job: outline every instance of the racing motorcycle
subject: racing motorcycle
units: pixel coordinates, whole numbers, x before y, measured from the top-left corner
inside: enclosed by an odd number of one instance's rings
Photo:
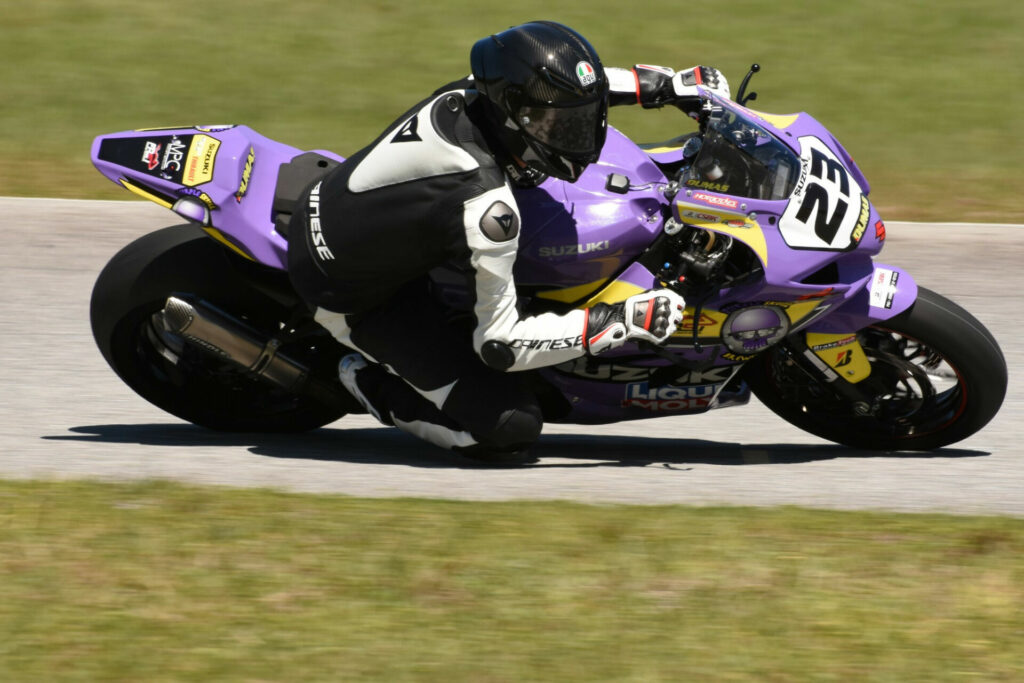
[[[869,199],[870,185],[847,152],[824,126],[806,113],[775,115],[745,107],[757,94],[744,96],[754,65],[734,101],[703,91],[697,130],[659,145],[638,145],[611,127],[601,156],[574,185],[551,178],[516,195],[523,217],[515,276],[525,313],[558,312],[619,300],[653,287],[673,287],[689,304],[683,326],[662,346],[630,344],[602,355],[533,371],[528,376],[549,423],[596,424],[702,412],[746,404],[752,393],[783,420],[824,439],[864,450],[929,450],[955,443],[980,430],[999,410],[1007,388],[1007,366],[996,340],[969,312],[937,293],[918,286],[902,268],[874,261],[887,239],[886,226]],[[142,397],[179,418],[217,430],[270,432],[311,430],[361,409],[336,378],[337,360],[347,351],[313,320],[313,312],[294,292],[286,272],[290,219],[302,190],[345,160],[326,150],[304,151],[261,136],[246,126],[196,126],[121,132],[95,138],[90,156],[101,173],[133,194],[163,205],[185,221],[136,239],[113,257],[99,275],[91,297],[91,325],[97,345],[114,372]],[[450,303],[456,325],[464,284],[443,267],[432,275],[437,295]]]

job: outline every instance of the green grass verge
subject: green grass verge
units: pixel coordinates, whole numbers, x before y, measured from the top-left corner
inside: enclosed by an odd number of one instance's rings
[[[595,506],[561,503],[485,503],[363,499],[149,483],[136,484],[0,482],[0,680],[325,680],[424,681],[725,680],[1020,681],[1024,675],[1024,520],[779,509]]]
[[[269,136],[303,148],[329,148],[348,155],[370,140],[399,113],[438,85],[468,72],[468,47],[481,36],[534,17],[556,19],[577,28],[593,42],[607,64],[627,66],[640,62],[686,67],[698,62],[720,66],[737,89],[749,63],[759,61],[765,69],[755,80],[759,108],[773,112],[809,111],[828,125],[861,164],[874,187],[873,198],[886,218],[1024,222],[1019,190],[1024,170],[1024,138],[1019,129],[1024,100],[1019,77],[1024,71],[1024,4],[999,0],[822,3],[811,1],[741,0],[698,8],[667,2],[633,4],[610,0],[555,6],[540,0],[494,3],[471,0],[439,0],[429,3],[297,0],[286,4],[270,0],[180,0],[171,5],[123,0],[48,0],[33,3],[0,1],[0,194],[72,197],[129,198],[92,169],[87,158],[90,141],[98,134],[133,128],[198,123],[244,123]],[[675,113],[632,110],[613,111],[613,123],[641,141],[663,139],[685,131],[689,124]]]

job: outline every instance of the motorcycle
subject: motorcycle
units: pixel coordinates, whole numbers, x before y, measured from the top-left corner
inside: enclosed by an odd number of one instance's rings
[[[674,287],[689,304],[683,326],[662,346],[638,344],[528,373],[548,423],[594,424],[697,413],[746,404],[752,394],[783,419],[812,434],[850,447],[888,451],[937,449],[964,439],[986,426],[1001,406],[1007,387],[1007,366],[995,338],[966,309],[917,284],[906,270],[874,261],[887,237],[885,225],[869,198],[869,181],[828,129],[806,113],[776,115],[749,109],[755,93],[743,96],[756,65],[751,67],[734,102],[703,90],[697,130],[660,145],[638,145],[611,127],[601,157],[573,185],[549,177],[537,187],[515,191],[523,217],[515,277],[525,312],[564,311],[619,300],[653,287]],[[197,126],[129,131],[100,136],[92,143],[91,160],[102,174],[132,193],[168,208],[187,222],[145,235],[120,250],[101,271],[91,296],[91,324],[96,343],[112,370],[142,397],[179,418],[217,430],[275,432],[311,430],[362,409],[336,379],[337,360],[347,351],[313,320],[313,311],[292,290],[286,271],[290,219],[302,191],[345,159],[327,150],[304,151],[261,136],[246,126]],[[442,267],[432,274],[437,295],[448,302],[457,320],[463,283]]]

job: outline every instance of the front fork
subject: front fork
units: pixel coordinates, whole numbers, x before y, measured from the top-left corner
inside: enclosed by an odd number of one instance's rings
[[[855,294],[836,311],[824,317],[805,332],[794,334],[778,347],[788,363],[794,364],[849,403],[858,415],[872,415],[879,407],[875,394],[863,381],[871,375],[871,364],[856,334],[847,330],[860,330],[898,315],[911,307],[917,297],[917,285],[909,274],[897,268],[883,264],[875,264],[871,277],[863,281]]]
[[[779,345],[778,350],[784,357],[784,362],[795,365],[803,370],[810,377],[849,403],[854,413],[864,416],[872,414],[875,408],[875,395],[858,384],[870,374],[870,363],[855,334],[851,335],[842,340],[827,343],[828,349],[815,348],[808,344],[808,338],[827,336],[810,334],[795,334]],[[834,356],[836,360],[825,360]]]

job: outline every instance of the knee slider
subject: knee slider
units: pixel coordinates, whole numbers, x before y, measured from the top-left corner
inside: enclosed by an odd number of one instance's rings
[[[506,411],[500,417],[495,427],[491,430],[484,434],[473,434],[481,444],[498,451],[514,451],[529,447],[538,439],[542,431],[543,423],[539,410],[517,408]]]

